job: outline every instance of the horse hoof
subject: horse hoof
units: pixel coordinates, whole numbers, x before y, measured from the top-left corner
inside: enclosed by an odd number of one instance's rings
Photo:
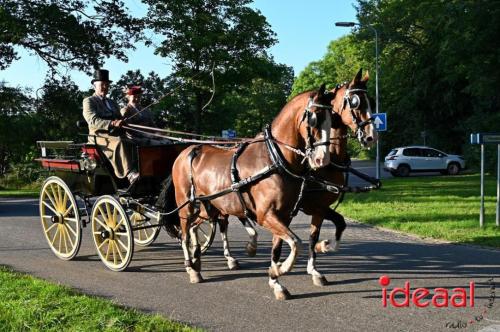
[[[323,240],[315,245],[315,251],[318,253],[325,253],[331,250],[330,245],[330,244],[329,240]]]
[[[227,262],[229,270],[238,270],[240,268],[239,264],[237,260],[230,260]]]
[[[200,273],[199,272],[195,272],[190,274],[190,282],[194,284],[203,282],[203,279]]]
[[[284,300],[288,300],[291,298],[291,294],[289,292],[286,288],[281,289],[283,290],[274,290],[274,293],[276,300],[282,301]]]
[[[323,276],[313,276],[312,278],[314,286],[322,287],[326,285],[327,283],[327,279]]]
[[[251,243],[247,243],[246,248],[247,255],[250,257],[252,257],[256,256],[257,249],[256,246],[252,245]]]

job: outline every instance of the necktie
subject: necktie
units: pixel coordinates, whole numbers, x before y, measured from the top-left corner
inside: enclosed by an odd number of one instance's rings
[[[112,111],[112,109],[108,99],[107,98],[103,98],[103,101],[106,108],[110,111]]]

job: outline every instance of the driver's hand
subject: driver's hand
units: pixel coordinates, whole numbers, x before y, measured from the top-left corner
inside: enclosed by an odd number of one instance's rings
[[[111,126],[117,128],[123,127],[121,126],[124,124],[123,120],[114,120],[112,121],[111,122]]]

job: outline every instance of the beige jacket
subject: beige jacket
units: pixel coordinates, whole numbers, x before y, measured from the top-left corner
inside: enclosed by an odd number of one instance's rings
[[[83,100],[83,115],[88,124],[89,128],[89,134],[94,135],[98,132],[108,132],[110,124],[112,120],[121,119],[121,115],[119,109],[119,107],[117,103],[110,99],[106,98],[109,103],[110,109],[106,106],[104,101],[98,96],[95,94],[92,96],[88,97]]]

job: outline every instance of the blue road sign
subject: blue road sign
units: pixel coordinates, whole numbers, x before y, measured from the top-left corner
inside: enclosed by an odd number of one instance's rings
[[[380,132],[383,131],[387,131],[387,120],[386,113],[377,113],[373,114],[373,123],[375,127],[376,131]]]
[[[236,131],[231,129],[227,129],[229,130],[223,130],[222,133],[222,137],[225,138],[236,138]]]

